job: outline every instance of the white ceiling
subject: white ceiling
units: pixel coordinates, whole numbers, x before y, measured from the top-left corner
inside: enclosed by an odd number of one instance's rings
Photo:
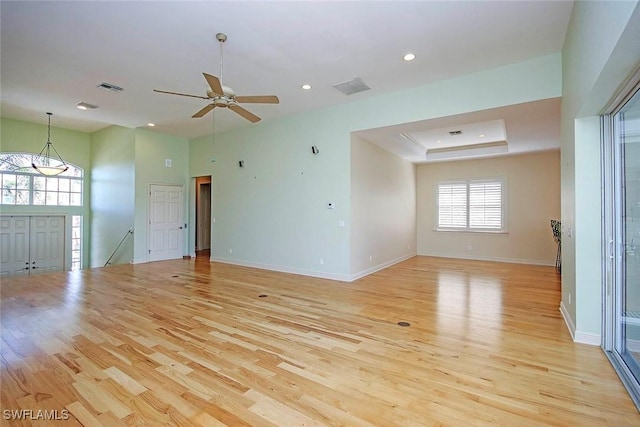
[[[220,75],[219,47],[214,34],[225,32],[223,83],[240,95],[277,94],[281,101],[278,105],[244,104],[246,108],[266,120],[365,98],[561,51],[573,3],[569,1],[256,1],[161,2],[157,1],[91,1],[85,2],[53,1],[4,1],[0,2],[1,116],[45,124],[47,111],[53,112],[52,125],[91,133],[112,124],[137,128],[153,122],[158,132],[192,138],[212,133],[211,114],[197,120],[190,116],[207,104],[206,100],[154,93],[153,88],[204,96],[207,86],[201,72]],[[465,137],[481,131],[473,123],[504,121],[510,152],[559,147],[559,99],[363,132],[362,136],[413,161],[425,161],[423,149],[418,156],[406,148],[407,143],[419,147],[398,135],[405,133],[421,144],[436,144],[435,134],[466,126]],[[215,111],[215,132],[253,125],[230,111]],[[357,77],[361,78],[372,89],[346,96],[332,86]],[[117,94],[96,87],[105,81],[125,89]],[[80,111],[74,106],[80,101],[99,106],[96,110]],[[412,62],[404,62],[401,57],[411,51],[418,57]],[[312,90],[304,91],[299,87],[304,83],[312,84]],[[487,127],[485,135],[495,130]]]

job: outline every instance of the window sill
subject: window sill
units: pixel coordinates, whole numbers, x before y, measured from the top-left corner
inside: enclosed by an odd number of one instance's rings
[[[462,229],[452,229],[440,228],[436,228],[432,230],[435,232],[451,232],[466,233],[470,233],[477,234],[475,233],[486,234],[509,234],[507,230],[484,230]]]

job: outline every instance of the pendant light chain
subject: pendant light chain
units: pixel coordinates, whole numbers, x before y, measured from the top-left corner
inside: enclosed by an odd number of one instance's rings
[[[48,166],[50,162],[50,155],[51,139],[50,134],[51,136],[51,117],[52,113],[51,112],[47,112],[48,118],[48,133],[46,145],[46,161],[45,159],[47,166]]]

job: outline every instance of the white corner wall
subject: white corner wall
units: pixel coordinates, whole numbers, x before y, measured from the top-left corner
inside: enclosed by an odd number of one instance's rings
[[[351,280],[364,276],[415,255],[416,251],[416,170],[415,165],[398,157],[391,153],[354,135],[351,144],[351,234],[350,238],[351,272]]]
[[[600,173],[600,133],[598,117],[619,88],[640,63],[640,8],[637,1],[613,2],[575,2],[562,54],[563,68],[563,89],[561,139],[561,161],[563,245],[562,296],[561,309],[571,333],[577,341],[595,344],[600,342],[602,318],[602,306],[601,299],[603,286],[601,278],[602,252],[600,202],[601,198]]]
[[[554,265],[557,247],[553,239],[550,220],[560,218],[560,151],[546,151],[528,154],[469,160],[422,164],[417,167],[418,254],[432,256],[545,265]],[[437,183],[441,181],[480,178],[487,177],[507,177],[507,233],[487,233],[436,231]]]

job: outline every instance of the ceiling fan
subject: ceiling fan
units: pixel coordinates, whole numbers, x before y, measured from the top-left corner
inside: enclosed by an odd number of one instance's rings
[[[278,96],[272,95],[238,96],[231,88],[222,85],[223,57],[223,43],[227,40],[227,36],[222,33],[217,33],[216,38],[220,44],[220,78],[207,73],[203,73],[204,77],[208,84],[207,96],[194,95],[168,91],[154,89],[154,92],[183,96],[205,99],[211,102],[193,115],[192,118],[199,118],[204,116],[216,107],[223,108],[228,108],[254,124],[262,119],[238,104],[243,103],[254,103],[279,104]]]

